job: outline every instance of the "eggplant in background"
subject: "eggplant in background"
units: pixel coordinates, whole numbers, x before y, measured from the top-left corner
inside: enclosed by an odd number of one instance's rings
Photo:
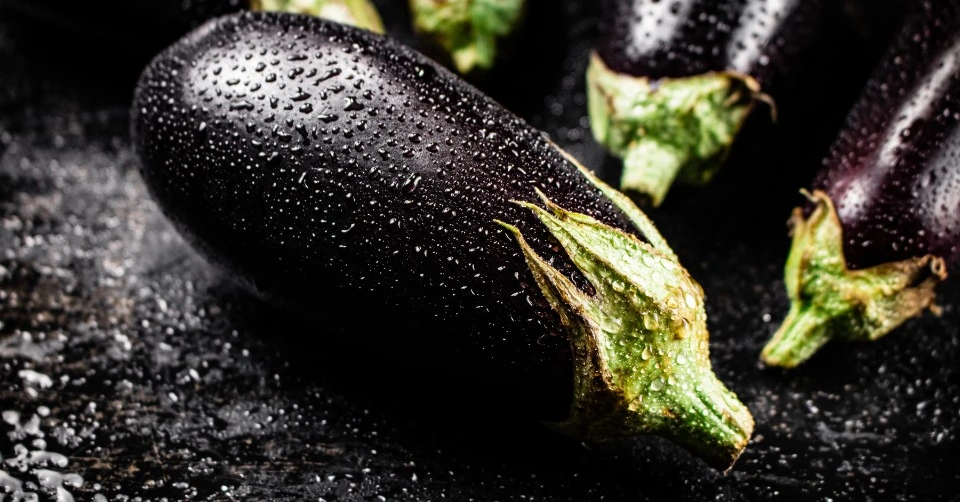
[[[960,4],[947,0],[919,2],[859,99],[814,181],[808,204],[793,211],[793,242],[784,274],[791,307],[786,319],[764,349],[761,357],[768,365],[793,367],[808,359],[829,340],[875,340],[928,309],[935,309],[935,286],[946,277],[948,267],[955,267],[960,257]]]
[[[624,159],[620,188],[645,195],[655,206],[661,203],[675,180],[699,184],[708,182],[726,158],[748,114],[762,101],[773,107],[783,79],[801,72],[828,17],[834,13],[834,3],[818,0],[693,0],[671,1],[645,0],[605,0],[602,5],[600,32],[587,73],[590,123],[595,139],[615,155]]]

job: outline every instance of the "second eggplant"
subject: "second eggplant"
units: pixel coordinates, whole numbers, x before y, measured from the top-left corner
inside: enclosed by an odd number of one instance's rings
[[[828,3],[821,0],[684,0],[676,1],[640,0],[604,0],[599,37],[587,71],[589,116],[595,139],[625,163],[620,188],[645,194],[655,206],[661,203],[675,179],[698,184],[708,182],[726,158],[743,122],[759,100],[770,102],[769,94],[789,69],[799,66],[828,15]]]
[[[793,243],[785,269],[785,281],[791,302],[789,314],[761,355],[768,365],[793,367],[808,359],[830,339],[872,341],[928,309],[935,309],[935,286],[946,277],[948,267],[960,262],[960,5],[951,0],[920,1],[864,91],[814,182],[808,206],[795,209],[793,217]]]

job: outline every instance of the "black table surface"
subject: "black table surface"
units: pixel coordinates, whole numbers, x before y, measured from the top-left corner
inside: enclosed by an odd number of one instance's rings
[[[831,344],[799,370],[787,372],[760,366],[758,353],[787,309],[781,269],[788,247],[785,221],[814,172],[878,53],[843,19],[835,20],[805,75],[793,81],[776,125],[759,112],[716,182],[706,189],[676,188],[662,208],[649,212],[706,292],[714,370],[747,404],[757,420],[756,436],[731,472],[720,474],[668,442],[653,437],[587,447],[555,435],[531,417],[516,417],[485,402],[473,407],[445,400],[442,374],[428,387],[383,362],[388,356],[322,337],[322,327],[301,324],[248,296],[194,253],[164,220],[144,190],[128,137],[128,102],[140,62],[116,41],[60,29],[0,8],[0,494],[15,489],[50,500],[386,500],[580,501],[597,500],[935,500],[960,498],[960,336],[960,289],[956,280],[941,287],[942,315],[920,317],[873,344]],[[616,165],[589,137],[583,78],[596,13],[590,2],[538,2],[503,66],[477,84],[608,178]],[[394,36],[413,42],[400,2],[379,2]]]

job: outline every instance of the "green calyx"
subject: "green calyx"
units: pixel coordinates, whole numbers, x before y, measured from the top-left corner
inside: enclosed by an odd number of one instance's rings
[[[768,97],[760,92],[759,85],[752,77],[732,72],[717,72],[682,78],[652,80],[618,73],[607,67],[598,54],[592,53],[587,73],[588,110],[594,138],[613,154],[625,160],[620,189],[639,192],[648,196],[655,206],[662,202],[674,180],[697,184],[707,183],[725,160],[744,121],[757,101],[770,102]]]
[[[817,206],[806,220],[801,209],[795,209],[792,219],[793,241],[785,268],[785,281],[791,307],[786,319],[762,351],[761,358],[767,365],[791,368],[805,361],[827,342],[834,338],[853,341],[871,341],[880,338],[904,322],[928,309],[935,310],[935,286],[946,277],[945,264],[941,258],[928,255],[857,270],[848,270],[843,252],[842,227],[832,202],[824,192],[817,191],[807,195]]]
[[[369,0],[251,0],[251,10],[258,11],[284,12],[310,15],[340,23],[357,27],[381,34],[386,33],[382,21],[376,9]]]
[[[754,424],[748,409],[716,378],[711,368],[702,289],[687,273],[655,228],[629,200],[590,176],[603,191],[618,195],[613,200],[616,205],[628,204],[624,211],[629,216],[642,215],[635,223],[650,243],[602,223],[586,215],[565,210],[537,191],[545,208],[529,202],[516,202],[533,212],[559,242],[567,254],[596,291],[592,295],[582,291],[532,249],[516,226],[498,222],[515,235],[537,284],[567,330],[574,361],[574,396],[569,418],[553,427],[584,440],[601,440],[647,433],[664,436],[694,452],[719,469],[730,468],[750,439]]]
[[[467,74],[476,69],[488,69],[492,67],[496,57],[497,40],[511,33],[522,17],[525,0],[410,0],[413,22],[415,30],[434,38],[443,49],[448,52],[457,70],[462,74]]]

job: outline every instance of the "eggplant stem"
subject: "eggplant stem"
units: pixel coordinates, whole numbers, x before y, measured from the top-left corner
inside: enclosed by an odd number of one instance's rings
[[[620,188],[648,195],[654,205],[660,205],[672,184],[677,180],[693,184],[702,184],[709,181],[726,158],[741,127],[757,101],[772,103],[771,99],[760,91],[759,84],[750,76],[731,71],[707,73],[684,78],[651,80],[615,72],[606,65],[598,54],[592,53],[587,73],[588,109],[594,138],[614,155],[624,159],[624,171]]]
[[[562,246],[573,263],[595,289],[589,296],[531,249],[518,227],[498,220],[517,240],[532,274],[545,298],[559,317],[567,333],[574,362],[574,396],[568,420],[551,426],[588,442],[647,433],[662,435],[695,453],[717,469],[729,469],[748,443],[754,424],[748,409],[716,378],[711,369],[702,290],[672,254],[584,214],[567,211],[536,190],[545,208],[522,200],[518,204],[532,211]],[[641,213],[635,206],[624,213]]]
[[[648,216],[641,210],[625,195],[604,182],[584,166],[574,157],[567,152],[554,145],[561,154],[570,162],[606,197],[619,209],[625,214],[634,226],[653,247],[674,261],[679,262],[676,254]]]
[[[803,310],[797,305],[793,305],[790,310],[782,325],[762,350],[762,359],[767,365],[788,368],[792,368],[809,358],[830,340],[831,336],[825,316],[814,310]]]
[[[927,310],[935,310],[935,286],[946,278],[946,268],[942,259],[931,255],[916,257],[859,270],[848,270],[843,252],[842,227],[831,199],[823,191],[802,192],[817,206],[807,219],[799,208],[795,209],[792,221],[793,241],[785,269],[785,282],[791,306],[788,316],[762,351],[761,358],[767,365],[791,368],[801,364],[831,339],[870,341],[879,339],[907,320]]]

